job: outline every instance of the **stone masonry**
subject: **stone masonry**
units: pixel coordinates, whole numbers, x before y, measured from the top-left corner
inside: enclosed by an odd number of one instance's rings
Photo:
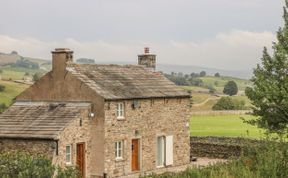
[[[157,170],[165,169],[165,171],[169,171],[169,167],[156,168],[156,144],[157,136],[173,135],[173,144],[174,156],[173,160],[174,162],[172,167],[179,166],[188,165],[190,161],[189,158],[190,151],[189,138],[189,119],[190,99],[146,99],[142,100],[139,100],[141,104],[140,108],[131,108],[132,100],[121,101],[125,103],[125,120],[117,120],[116,115],[116,108],[117,102],[105,102],[105,170],[108,176],[109,177],[124,176],[132,174],[131,169],[131,140],[135,138],[140,138],[140,172],[143,176],[147,172],[154,171],[152,172],[157,172]],[[114,142],[124,140],[124,153],[123,160],[115,160],[115,149]]]

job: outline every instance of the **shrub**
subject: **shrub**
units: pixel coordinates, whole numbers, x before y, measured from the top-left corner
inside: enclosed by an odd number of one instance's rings
[[[216,91],[216,90],[213,86],[210,85],[209,87],[208,85],[208,89],[210,94],[214,94]]]
[[[212,108],[214,110],[234,110],[235,108],[234,104],[231,98],[229,97],[221,97],[217,102]]]
[[[36,72],[33,76],[33,80],[34,82],[38,81],[41,77],[41,74],[37,72],[37,74]]]
[[[234,99],[234,100],[230,97],[221,97],[217,102],[212,108],[214,110],[244,110],[246,109],[245,105],[245,101],[243,100],[238,100]]]
[[[46,156],[40,155],[31,155],[26,153],[22,153],[18,152],[20,153],[4,153],[0,154],[0,177],[3,178],[49,178],[53,177],[56,169],[58,171],[56,178],[76,178],[80,177],[78,171],[73,168],[63,169],[57,168],[53,166],[51,160],[49,160]]]
[[[0,103],[0,114],[1,112],[2,114],[3,110],[4,112],[7,107],[5,103]]]
[[[288,172],[288,144],[284,142],[277,143],[275,142],[264,142],[259,145],[249,145],[244,148],[244,151],[240,158],[233,159],[226,163],[219,163],[215,165],[200,169],[195,167],[179,173],[166,173],[158,176],[154,175],[148,177],[161,178],[223,178],[287,178]]]
[[[0,92],[3,92],[5,90],[5,86],[4,85],[0,85]]]

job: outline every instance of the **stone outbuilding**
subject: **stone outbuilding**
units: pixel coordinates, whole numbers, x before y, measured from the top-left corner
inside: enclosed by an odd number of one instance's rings
[[[167,79],[159,72],[155,72],[156,62],[156,55],[150,54],[147,47],[144,54],[138,56],[138,65],[102,65],[80,64],[73,63],[73,51],[65,48],[59,48],[52,51],[52,70],[18,96],[14,104],[0,116],[0,151],[14,151],[19,150],[28,152],[45,154],[52,159],[53,163],[62,167],[69,166],[78,166],[83,177],[133,177],[153,173],[160,173],[173,170],[178,167],[182,167],[189,164],[190,147],[189,124],[190,102],[190,94]]]

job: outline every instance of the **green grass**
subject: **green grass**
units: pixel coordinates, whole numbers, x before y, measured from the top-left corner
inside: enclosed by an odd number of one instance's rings
[[[16,67],[18,68],[4,67],[6,68],[0,68],[2,71],[2,73],[0,73],[2,79],[10,80],[8,79],[17,80],[22,80],[24,76],[24,75],[27,71],[30,75],[31,76],[37,72],[43,73],[48,72],[40,69],[32,69],[20,68]]]
[[[0,85],[4,85],[5,86],[5,90],[2,92],[0,92],[0,103],[5,103],[8,107],[11,104],[13,99],[23,91],[30,86],[28,85],[22,84],[11,82],[5,81],[1,81],[0,79]]]
[[[242,79],[231,77],[221,77],[205,76],[207,77],[203,77],[199,78],[204,82],[204,84],[208,86],[211,85],[216,88],[218,92],[222,92],[224,87],[227,82],[232,80],[236,82],[239,90],[245,90],[246,87],[251,85],[251,82],[248,80]],[[216,82],[217,84],[217,85],[215,84]]]
[[[192,136],[215,136],[236,137],[243,137],[258,138],[262,136],[263,136],[263,130],[258,129],[258,128],[245,123],[239,118],[242,117],[246,119],[253,119],[254,117],[255,116],[245,115],[218,115],[216,116],[192,116],[191,120],[190,121],[190,131]]]

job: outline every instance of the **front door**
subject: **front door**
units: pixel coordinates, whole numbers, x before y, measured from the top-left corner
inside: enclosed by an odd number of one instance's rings
[[[79,169],[80,173],[83,178],[85,177],[85,143],[78,143],[77,146],[77,165]]]
[[[132,166],[132,171],[138,171],[139,169],[139,139],[133,139],[132,142],[132,164],[131,162]]]

